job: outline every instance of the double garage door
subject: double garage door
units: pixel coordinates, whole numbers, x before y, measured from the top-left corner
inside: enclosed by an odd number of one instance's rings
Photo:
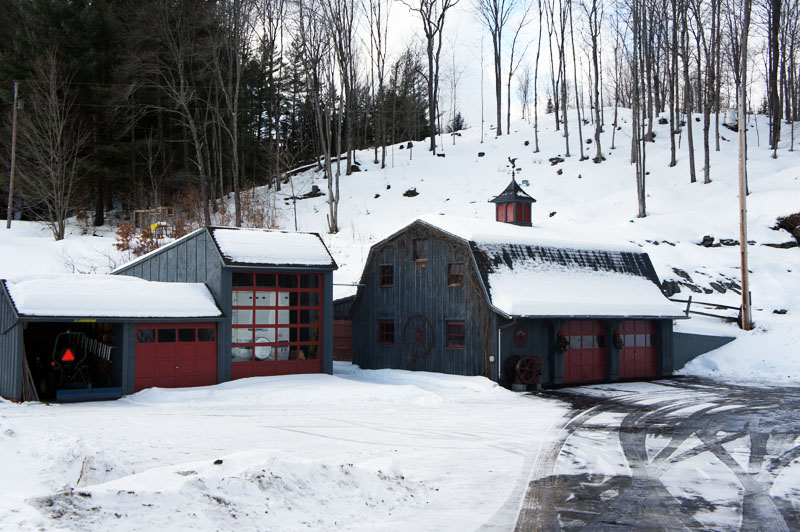
[[[149,323],[136,325],[135,368],[135,392],[150,387],[160,387],[169,388],[213,385],[217,383],[217,331],[215,323]]]
[[[571,320],[566,322],[561,331],[568,341],[568,346],[564,353],[564,383],[598,382],[607,380],[607,332],[602,320]],[[619,378],[624,379],[658,377],[656,334],[655,322],[648,320],[624,320],[614,332],[622,345],[620,349]]]

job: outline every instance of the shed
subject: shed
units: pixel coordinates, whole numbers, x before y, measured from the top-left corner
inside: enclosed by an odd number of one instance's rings
[[[371,247],[353,306],[354,335],[354,362],[366,368],[397,368],[469,375],[483,375],[508,385],[518,379],[517,362],[529,357],[541,371],[540,383],[552,385],[664,376],[672,373],[672,319],[685,317],[679,308],[665,297],[649,257],[636,247],[569,242],[539,230],[510,224],[447,216],[427,216],[415,221]]]
[[[196,282],[205,283],[223,311],[224,317],[219,329],[218,382],[246,377],[306,373],[332,373],[333,339],[332,275],[337,265],[318,234],[268,230],[221,227],[205,227],[116,269],[113,273],[155,281],[186,283]]]
[[[206,285],[198,283],[164,283],[104,275],[42,275],[19,277],[0,281],[0,396],[15,401],[34,394],[43,399],[53,399],[70,390],[86,398],[112,397],[150,386],[175,387],[213,384],[217,382],[217,328],[224,315]],[[79,373],[67,377],[60,364],[63,355],[57,347],[80,364]]]

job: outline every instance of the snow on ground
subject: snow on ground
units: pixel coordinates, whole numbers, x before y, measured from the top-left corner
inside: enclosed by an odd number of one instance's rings
[[[567,409],[559,402],[514,394],[483,378],[390,370],[364,371],[345,363],[336,363],[335,375],[304,375],[247,379],[210,387],[190,389],[149,389],[115,402],[54,405],[0,403],[0,454],[5,468],[0,478],[0,529],[5,530],[240,530],[468,530],[478,528],[511,498],[518,504],[518,486],[527,483],[530,461],[552,425]]]

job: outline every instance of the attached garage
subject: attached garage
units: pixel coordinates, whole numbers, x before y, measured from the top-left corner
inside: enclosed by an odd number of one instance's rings
[[[145,323],[136,325],[135,356],[135,391],[153,387],[171,388],[213,385],[217,383],[217,328],[215,323]]]
[[[619,347],[620,357],[619,378],[623,379],[646,378],[658,376],[658,344],[656,334],[657,329],[656,324],[653,320],[626,320],[621,322],[614,339]]]
[[[150,282],[135,278],[100,275],[46,275],[22,277],[0,281],[0,396],[12,400],[68,401],[113,398],[149,387],[178,387],[216,384],[218,380],[218,323],[225,318],[205,284]]]
[[[564,374],[563,383],[571,383],[594,382],[606,380],[607,375],[605,333],[605,327],[602,321],[596,320],[568,320],[561,331],[565,339],[564,364]]]

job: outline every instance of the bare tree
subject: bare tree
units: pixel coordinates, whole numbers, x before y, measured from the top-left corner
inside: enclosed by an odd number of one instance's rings
[[[297,3],[296,32],[298,37],[295,41],[307,80],[307,96],[311,102],[315,120],[325,179],[328,183],[328,230],[330,234],[338,233],[339,174],[333,175],[331,161],[332,127],[335,96],[331,36],[327,28],[319,0],[301,0]],[[337,152],[337,160],[340,158]]]
[[[531,117],[531,100],[532,84],[533,80],[530,65],[526,63],[518,75],[517,84],[517,92],[520,103],[522,107],[522,119],[527,121],[530,125]]]
[[[20,188],[23,196],[46,207],[48,214],[48,224],[56,241],[65,238],[65,221],[69,215],[74,188],[84,174],[85,151],[89,144],[90,138],[89,130],[78,118],[72,84],[73,74],[62,72],[56,52],[49,51],[34,62],[33,80],[26,86],[26,105],[19,118],[18,163]]]
[[[386,62],[387,58],[389,17],[391,6],[391,0],[368,0],[368,11],[371,19],[370,30],[371,47],[374,51],[373,60],[378,82],[377,95],[377,110],[376,114],[378,143],[381,147],[381,169],[386,167],[386,149],[387,139],[385,109]]]
[[[494,64],[496,111],[496,136],[502,136],[502,44],[503,30],[517,6],[517,0],[476,0],[475,7],[479,21],[490,33],[492,40]]]
[[[601,162],[604,158],[601,147],[600,133],[602,132],[601,110],[602,104],[600,97],[600,78],[599,55],[599,41],[602,23],[603,14],[602,5],[598,7],[598,0],[591,0],[591,6],[587,6],[586,1],[582,4],[587,17],[589,28],[589,36],[591,47],[591,55],[594,74],[593,103],[595,110],[595,127],[594,140],[596,148],[596,154],[594,158],[595,163]]]
[[[537,0],[538,12],[538,27],[537,50],[534,71],[534,87],[533,91],[534,103],[534,152],[537,153],[540,151],[538,133],[538,76],[539,62],[541,50],[542,30],[542,16],[543,12],[542,5],[542,0]]]
[[[162,94],[167,102],[150,104],[152,110],[166,113],[178,121],[185,130],[194,153],[193,162],[197,170],[202,206],[204,225],[211,225],[211,216],[209,208],[210,158],[206,129],[211,119],[208,102],[204,101],[200,80],[206,80],[209,66],[207,34],[204,24],[209,13],[202,11],[203,4],[181,2],[175,5],[155,0],[147,11],[152,16],[142,30],[142,37],[149,52],[142,55],[135,53],[134,62],[140,62],[139,68],[144,75],[141,86]]]
[[[529,17],[531,8],[533,4],[529,3],[525,7],[522,14],[514,28],[514,33],[511,46],[507,84],[507,132],[510,133],[511,97],[511,82],[513,77],[525,56],[532,41],[527,41],[524,47],[518,55],[515,63],[515,57],[520,35],[522,31],[531,21]]]
[[[251,23],[253,7],[253,0],[227,0],[216,5],[225,31],[212,43],[213,49],[212,55],[214,78],[217,84],[216,88],[222,96],[223,110],[218,110],[223,115],[217,123],[225,132],[230,144],[230,151],[228,155],[234,196],[234,222],[236,227],[240,227],[242,222],[240,188],[241,166],[239,143],[240,102],[243,62],[250,54],[250,48],[254,35],[254,27]]]
[[[443,40],[443,31],[447,13],[461,0],[401,0],[409,9],[420,16],[426,41],[426,51],[428,62],[426,78],[428,93],[428,105],[430,144],[430,150],[435,156],[436,152],[436,143],[435,138],[436,132],[439,80],[439,72],[440,58]]]

